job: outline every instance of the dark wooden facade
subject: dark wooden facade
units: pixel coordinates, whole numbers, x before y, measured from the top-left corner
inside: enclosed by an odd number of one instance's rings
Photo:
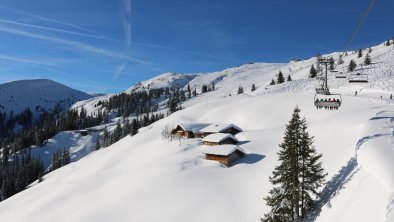
[[[207,160],[212,160],[217,161],[224,165],[228,167],[230,167],[235,161],[244,156],[244,155],[245,154],[238,150],[236,150],[236,151],[232,153],[227,156],[221,155],[209,154],[205,154]]]
[[[234,135],[235,135],[240,132],[239,130],[233,127],[231,127],[225,130],[221,131],[221,133],[228,133]]]

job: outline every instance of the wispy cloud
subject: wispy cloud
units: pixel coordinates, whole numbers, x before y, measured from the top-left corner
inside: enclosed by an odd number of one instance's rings
[[[130,0],[123,0],[123,4],[125,12],[124,21],[124,27],[125,39],[127,46],[128,49],[130,49],[131,45],[131,39],[132,29],[131,25],[132,9],[132,1]]]
[[[27,58],[23,58],[13,57],[1,54],[0,55],[0,59],[2,60],[6,60],[15,62],[26,63],[38,65],[53,66],[55,66],[55,64],[51,62],[46,62],[42,60],[36,60]]]
[[[210,54],[203,53],[195,51],[179,49],[177,48],[168,47],[160,45],[146,43],[138,42],[133,42],[133,44],[142,46],[147,47],[155,48],[160,49],[181,53],[193,55],[201,56],[215,59],[231,61],[244,62],[235,58],[218,56]]]
[[[67,34],[76,35],[80,36],[89,37],[93,38],[106,40],[119,42],[123,42],[124,41],[109,38],[102,36],[95,35],[82,33],[80,32],[76,32],[63,29],[61,29],[45,26],[19,22],[10,20],[0,19],[0,23],[3,23],[8,24],[21,26],[31,28],[38,29],[42,30],[55,32]]]
[[[127,62],[124,62],[124,63],[116,67],[116,68],[113,78],[114,80],[118,79],[118,78],[122,73],[125,69],[127,65]]]
[[[105,40],[114,42],[125,43],[129,50],[132,44],[138,45],[140,46],[154,48],[169,51],[178,52],[178,53],[194,55],[205,57],[222,60],[234,61],[243,62],[234,58],[217,56],[200,52],[188,50],[184,50],[155,44],[145,43],[141,42],[131,41],[131,23],[125,20],[124,23],[125,40],[115,39],[96,35],[88,34],[61,29],[46,26],[24,23],[10,20],[0,19],[0,23],[2,23],[20,26],[37,29],[41,30],[54,32],[67,34],[87,37]],[[132,8],[126,7],[130,10]],[[131,1],[129,1],[131,5]]]
[[[94,30],[90,29],[80,26],[66,22],[45,17],[34,14],[28,12],[13,8],[4,5],[0,5],[0,8],[16,13],[29,16],[30,17],[44,21],[53,23],[80,30],[104,36],[105,35],[101,33]]]
[[[70,46],[77,50],[78,50],[91,53],[98,55],[115,58],[119,59],[123,59],[131,62],[135,62],[140,64],[147,65],[149,64],[149,62],[139,59],[123,54],[109,50],[93,46],[79,42],[75,41],[68,40],[60,38],[47,36],[30,32],[20,30],[6,27],[4,26],[0,26],[0,31],[26,37],[42,40],[48,41],[59,44]]]

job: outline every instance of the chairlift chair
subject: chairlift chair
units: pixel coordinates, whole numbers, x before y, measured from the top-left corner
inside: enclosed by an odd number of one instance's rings
[[[314,105],[318,108],[324,108],[322,107],[329,108],[338,108],[341,106],[342,102],[342,98],[340,94],[330,94],[328,95],[316,94],[314,98]]]
[[[337,72],[335,76],[337,78],[347,78],[347,77],[346,73],[342,72]]]
[[[368,76],[367,74],[363,74],[358,72],[359,73],[351,74],[349,75],[348,79],[349,83],[368,83]]]

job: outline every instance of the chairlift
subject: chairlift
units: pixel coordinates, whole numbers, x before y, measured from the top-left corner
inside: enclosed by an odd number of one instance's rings
[[[347,78],[347,74],[341,71],[342,72],[337,72],[335,75],[336,78]]]
[[[363,74],[359,72],[351,74],[350,74],[348,78],[349,83],[368,83],[368,76],[367,74]]]
[[[341,106],[342,102],[342,98],[340,94],[332,94],[326,95],[316,94],[314,98],[314,104],[317,108],[322,109],[320,108],[331,109],[337,109]]]
[[[321,87],[314,89],[316,90],[316,94],[326,95],[330,95],[330,92],[328,88]]]
[[[320,63],[325,65],[325,72],[321,77],[319,80],[319,87],[316,88],[316,93],[314,99],[314,105],[319,109],[323,109],[321,108],[328,109],[337,109],[341,106],[342,102],[342,98],[340,94],[331,94],[328,85],[328,77],[327,73],[328,73],[327,65],[329,64],[329,60],[327,59],[320,59],[319,62]]]

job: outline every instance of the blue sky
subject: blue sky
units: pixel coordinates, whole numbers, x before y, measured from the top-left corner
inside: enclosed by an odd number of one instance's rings
[[[0,0],[0,82],[22,79],[48,78],[86,92],[114,93],[124,90],[136,83],[150,78],[164,72],[184,72],[191,73],[216,71],[250,62],[286,62],[293,58],[307,58],[319,53],[325,53],[344,49],[361,17],[368,7],[370,0],[336,0],[328,1],[304,0],[300,1],[288,0],[250,0],[244,1],[232,0],[63,0]],[[394,4],[393,0],[378,0],[353,43],[352,48],[366,47],[378,44],[385,40],[394,36],[394,15],[392,11]]]

